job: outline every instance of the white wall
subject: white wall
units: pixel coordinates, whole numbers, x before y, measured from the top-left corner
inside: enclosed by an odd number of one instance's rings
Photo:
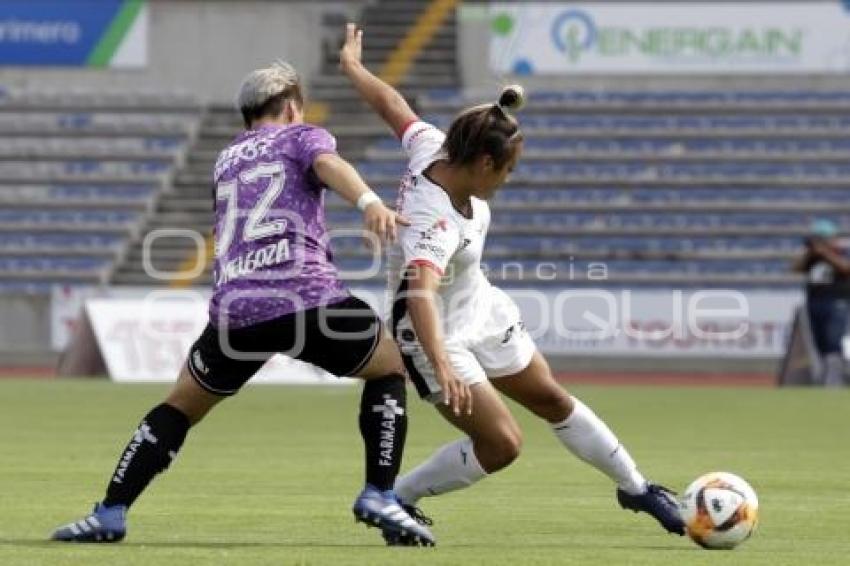
[[[13,360],[16,354],[25,355],[35,352],[49,353],[51,331],[50,320],[51,299],[49,295],[30,295],[15,293],[17,294],[0,294],[0,359],[0,366]],[[37,365],[41,362],[36,362],[32,365]]]
[[[258,0],[204,1],[170,0],[150,0],[149,63],[145,70],[120,70],[0,67],[0,85],[84,89],[138,89],[184,91],[197,95],[202,101],[230,103],[240,79],[251,69],[266,65],[279,57],[292,62],[306,79],[320,67],[322,14],[329,12],[359,13],[361,1],[275,2]]]

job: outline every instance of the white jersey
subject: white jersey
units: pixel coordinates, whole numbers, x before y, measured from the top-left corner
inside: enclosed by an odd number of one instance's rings
[[[409,159],[408,170],[402,181],[396,209],[412,223],[407,227],[400,227],[398,243],[390,250],[390,290],[393,295],[392,329],[410,377],[422,397],[434,403],[444,396],[434,370],[413,328],[404,298],[408,283],[404,277],[409,265],[428,264],[443,276],[437,292],[438,307],[443,329],[445,351],[457,377],[470,386],[488,379],[517,374],[529,365],[536,349],[522,322],[521,314],[509,296],[489,283],[481,268],[482,254],[490,221],[490,209],[485,201],[472,197],[472,216],[467,218],[455,209],[444,189],[423,175],[423,171],[441,156],[440,151],[446,135],[429,123],[418,121],[407,127],[402,137],[402,145]]]
[[[398,212],[412,223],[409,227],[400,227],[398,242],[391,249],[389,255],[389,289],[394,296],[407,289],[404,274],[411,264],[428,264],[443,276],[437,294],[444,335],[447,340],[460,340],[482,325],[490,309],[492,287],[481,269],[482,254],[490,221],[490,209],[486,202],[475,197],[471,198],[472,215],[469,219],[456,210],[444,189],[423,175],[423,171],[441,157],[440,150],[446,135],[430,123],[418,121],[407,127],[402,137],[402,146],[409,160],[407,172],[402,180],[397,206]],[[394,323],[410,328],[406,312],[394,312]]]

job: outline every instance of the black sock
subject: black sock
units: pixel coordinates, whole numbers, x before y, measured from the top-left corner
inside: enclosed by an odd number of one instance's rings
[[[366,465],[366,482],[381,490],[392,489],[400,468],[407,431],[406,392],[404,376],[394,374],[383,378],[366,381],[362,392],[359,424],[365,447]]]
[[[120,505],[130,506],[148,485],[154,476],[167,468],[181,447],[190,427],[190,422],[186,415],[174,407],[163,403],[152,409],[144,418],[125,449],[109,482],[104,505]]]

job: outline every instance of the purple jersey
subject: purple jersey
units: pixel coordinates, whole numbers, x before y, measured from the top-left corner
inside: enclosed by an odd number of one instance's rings
[[[338,276],[327,240],[324,211],[323,185],[313,173],[312,164],[320,154],[335,153],[335,139],[324,129],[310,125],[300,124],[287,126],[270,125],[244,132],[219,154],[214,171],[216,203],[214,289],[209,308],[210,320],[216,326],[244,327],[294,312],[333,302],[349,295]]]

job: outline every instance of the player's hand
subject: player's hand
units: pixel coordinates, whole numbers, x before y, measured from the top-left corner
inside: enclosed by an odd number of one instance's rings
[[[346,28],[345,41],[340,50],[340,67],[344,69],[348,64],[355,63],[360,63],[362,59],[362,42],[363,30],[357,28],[357,25],[353,23],[347,23]]]
[[[391,244],[397,240],[398,232],[398,226],[409,226],[410,222],[405,218],[387,207],[381,202],[375,202],[366,207],[364,214],[364,223],[367,230],[376,235],[382,245]]]
[[[452,412],[457,416],[464,415],[471,415],[473,407],[472,405],[473,401],[469,385],[461,381],[450,367],[436,368],[436,378],[443,392],[443,403],[451,408]]]

